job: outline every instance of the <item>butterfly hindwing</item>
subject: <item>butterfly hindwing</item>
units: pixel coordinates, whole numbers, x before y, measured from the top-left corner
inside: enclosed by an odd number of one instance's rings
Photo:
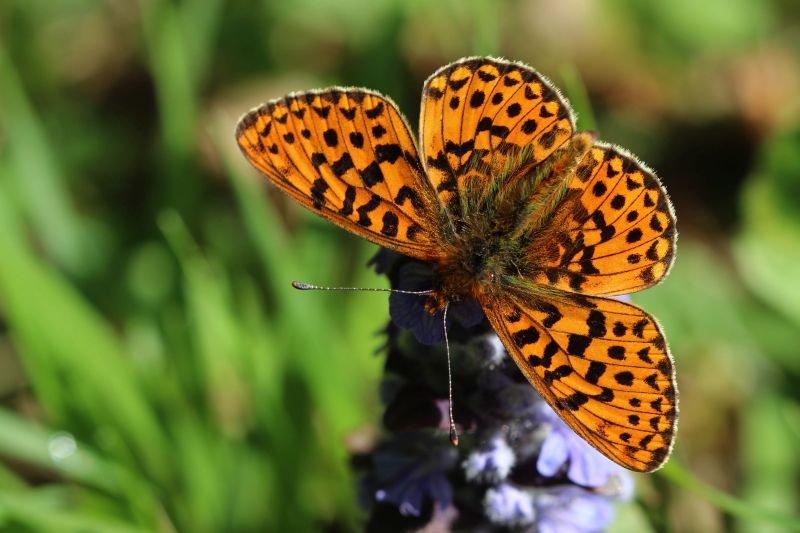
[[[413,138],[395,104],[381,95],[361,89],[330,89],[322,91],[294,94],[268,103],[246,114],[239,123],[236,133],[237,142],[248,160],[275,184],[305,206],[350,231],[381,245],[421,259],[435,259],[435,214],[439,211],[437,199],[424,174]]]
[[[605,455],[626,468],[646,472],[659,468],[669,455],[675,433],[677,413],[677,396],[672,360],[660,327],[652,317],[637,307],[617,300],[565,294],[558,296],[535,296],[528,305],[501,299],[483,303],[490,322],[524,375],[572,429]]]
[[[510,154],[520,152],[526,145],[530,150],[530,164],[543,161],[572,135],[575,126],[571,110],[554,87],[533,69],[519,63],[489,58],[466,58],[441,68],[428,79],[423,88],[420,131],[421,145],[426,156],[424,163],[432,184],[442,201],[451,211],[458,209],[460,192],[466,179],[475,178],[486,181],[501,168]]]
[[[596,143],[580,163],[570,181],[568,191],[551,226],[530,246],[541,266],[535,276],[535,281],[565,290],[595,295],[614,295],[632,293],[656,284],[666,275],[673,261],[676,242],[675,215],[665,190],[655,174],[634,157],[618,147]]]

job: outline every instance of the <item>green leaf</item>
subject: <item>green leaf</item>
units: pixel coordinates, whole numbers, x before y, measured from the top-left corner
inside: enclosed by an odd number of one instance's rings
[[[774,139],[763,156],[759,171],[748,181],[742,194],[743,228],[733,243],[734,256],[745,282],[761,298],[765,300],[792,319],[796,324],[800,324],[800,284],[793,282],[800,274],[800,199],[800,154],[797,149],[800,138],[800,130],[786,133]]]
[[[774,524],[790,531],[800,531],[800,518],[769,509],[763,508],[750,502],[745,501],[718,489],[698,479],[690,472],[684,468],[673,458],[656,474],[664,477],[679,487],[689,491],[705,499],[720,509],[736,517],[746,519],[756,523]]]
[[[85,423],[104,432],[117,451],[128,450],[157,478],[168,471],[169,460],[163,434],[147,398],[136,379],[137,375],[113,330],[66,280],[32,253],[20,232],[20,225],[4,195],[0,193],[0,257],[0,296],[16,347],[39,400],[54,423],[66,425]]]
[[[4,130],[2,136],[8,164],[7,172],[2,177],[6,195],[18,194],[21,207],[32,223],[47,254],[59,264],[74,274],[85,275],[96,268],[100,259],[96,242],[92,245],[92,240],[99,238],[99,234],[92,232],[87,220],[82,219],[75,209],[64,184],[64,180],[44,128],[25,93],[25,89],[9,57],[0,43],[0,129]]]

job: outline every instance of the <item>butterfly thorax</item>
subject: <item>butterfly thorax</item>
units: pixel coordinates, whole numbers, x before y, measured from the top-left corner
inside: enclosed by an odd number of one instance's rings
[[[465,187],[461,215],[453,224],[441,224],[446,229],[441,237],[442,247],[445,252],[436,265],[435,293],[427,307],[430,312],[441,311],[448,302],[460,302],[471,298],[484,299],[495,294],[504,293],[517,284],[525,284],[527,276],[538,269],[540,260],[545,254],[536,253],[537,241],[553,241],[545,232],[552,231],[553,221],[558,215],[555,208],[564,200],[569,178],[591,145],[592,135],[586,133],[577,135],[544,164],[533,166],[526,164],[527,153],[521,152],[514,163],[495,170],[491,178],[498,186],[489,188],[489,195],[485,185],[476,183],[475,188]]]

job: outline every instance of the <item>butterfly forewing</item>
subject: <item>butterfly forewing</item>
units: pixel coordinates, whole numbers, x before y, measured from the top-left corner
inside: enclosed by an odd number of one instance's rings
[[[543,161],[573,134],[574,122],[570,109],[556,90],[534,70],[521,64],[489,58],[467,58],[443,67],[428,79],[423,88],[421,116],[421,142],[429,177],[441,200],[451,211],[457,208],[459,195],[466,179],[475,178],[486,182],[501,171],[507,157],[529,147],[531,164]]]
[[[240,147],[250,162],[274,183],[305,206],[347,229],[372,241],[414,257],[430,260],[436,258],[434,214],[438,212],[437,199],[424,176],[415,144],[406,124],[393,102],[370,91],[355,89],[330,89],[292,95],[267,103],[244,116],[237,127],[236,137]]]
[[[676,241],[675,217],[665,190],[655,175],[634,157],[619,148],[597,143],[581,162],[570,181],[567,195],[551,225],[529,248],[541,266],[534,277],[537,282],[572,291],[595,295],[614,295],[632,293],[656,284],[666,275],[673,261]]]
[[[677,416],[677,399],[672,360],[660,328],[652,317],[637,307],[615,300],[564,294],[560,296],[532,297],[533,303],[526,306],[507,298],[483,303],[491,323],[522,372],[548,402],[575,431],[605,455],[624,467],[646,473],[661,466],[671,451]]]

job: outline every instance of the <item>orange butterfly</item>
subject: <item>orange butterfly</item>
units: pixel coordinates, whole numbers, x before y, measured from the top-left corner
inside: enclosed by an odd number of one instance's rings
[[[629,469],[646,472],[660,468],[671,451],[677,423],[677,394],[673,364],[663,333],[654,318],[634,305],[605,297],[646,289],[662,280],[672,265],[676,243],[675,216],[666,192],[651,170],[623,149],[596,141],[591,133],[576,133],[572,109],[548,80],[526,65],[493,58],[465,58],[437,70],[423,86],[419,151],[405,120],[392,100],[366,89],[337,88],[287,95],[248,112],[237,125],[236,138],[246,158],[272,182],[303,205],[344,228],[382,246],[434,264],[439,282],[427,305],[431,313],[443,310],[448,303],[477,298],[502,342],[528,380],[574,430],[608,458]]]

